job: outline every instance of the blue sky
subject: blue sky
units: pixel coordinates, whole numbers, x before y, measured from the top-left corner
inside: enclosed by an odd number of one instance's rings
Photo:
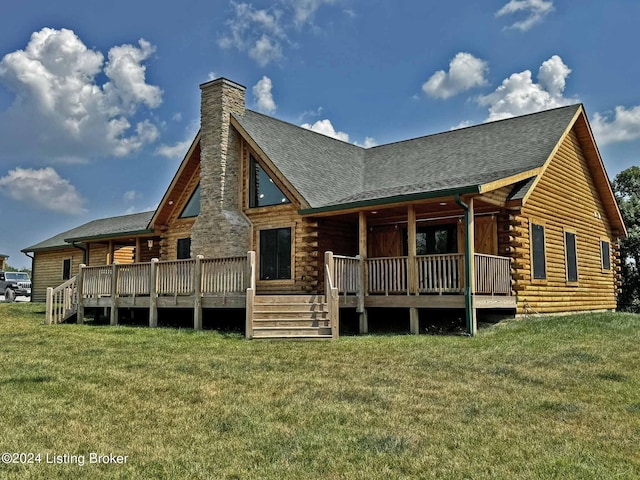
[[[154,209],[169,183],[199,126],[199,84],[221,75],[247,86],[247,107],[366,147],[578,102],[584,103],[610,178],[637,162],[640,140],[640,63],[637,59],[637,22],[640,17],[640,3],[636,0],[584,0],[578,4],[567,0],[503,0],[430,2],[420,1],[345,0],[209,1],[160,2],[114,0],[107,2],[28,0],[3,6],[4,23],[0,33],[0,199],[2,206],[0,253],[10,254],[9,265],[20,267],[31,265],[20,249],[93,219]]]

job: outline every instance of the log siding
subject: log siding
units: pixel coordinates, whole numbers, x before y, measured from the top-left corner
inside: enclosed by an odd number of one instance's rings
[[[582,146],[574,130],[568,133],[523,207],[518,218],[523,225],[516,225],[512,231],[522,245],[513,255],[516,268],[516,288],[518,292],[518,313],[544,313],[612,309],[616,309],[616,294],[613,270],[602,270],[601,241],[615,242],[604,205],[591,173]],[[545,228],[546,281],[532,280],[533,267],[531,257],[530,224],[542,224]],[[578,277],[577,282],[568,282],[565,241],[565,235],[567,231],[575,234]]]

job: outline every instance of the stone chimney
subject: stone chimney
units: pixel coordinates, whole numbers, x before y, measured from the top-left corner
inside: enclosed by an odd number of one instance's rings
[[[239,134],[230,126],[230,114],[235,113],[242,114],[245,109],[245,87],[224,78],[220,78],[201,85],[200,178],[201,198],[200,213],[192,228],[192,255],[203,255],[207,257],[220,257],[245,255],[248,249],[250,226],[247,219],[240,210],[240,143]]]

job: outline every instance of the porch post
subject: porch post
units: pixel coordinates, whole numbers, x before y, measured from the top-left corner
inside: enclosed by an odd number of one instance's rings
[[[150,269],[149,290],[149,327],[157,327],[158,321],[157,296],[157,268],[159,260],[158,258],[152,258],[151,263]]]
[[[117,290],[118,282],[118,264],[113,263],[111,267],[111,304],[110,321],[110,325],[114,326],[118,324],[118,300],[117,302],[118,294]]]
[[[360,210],[359,215],[359,251],[360,263],[359,280],[358,303],[357,311],[359,312],[359,332],[362,334],[368,333],[368,323],[367,312],[365,306],[365,296],[367,293],[367,287],[368,283],[366,266],[367,252],[367,229],[366,212]]]
[[[79,265],[79,270],[76,279],[77,310],[76,314],[77,318],[77,323],[80,324],[84,323],[84,308],[83,287],[84,269],[86,266],[84,263]]]
[[[475,282],[476,277],[475,272],[475,225],[474,220],[475,216],[474,207],[474,198],[472,197],[468,200],[469,210],[469,219],[467,229],[468,234],[467,236],[469,244],[467,254],[469,257],[469,272],[470,292],[471,324],[469,329],[469,333],[471,336],[475,336],[477,331],[477,321],[476,310],[474,302],[474,298],[476,289]]]
[[[462,201],[459,195],[455,195],[455,202],[464,209],[465,231],[465,253],[464,257],[465,267],[464,271],[465,275],[465,312],[467,331],[469,335],[474,336],[476,332],[476,310],[474,306],[475,275],[474,268],[475,264],[474,249],[474,213],[473,198],[468,199],[468,205]]]
[[[418,279],[416,259],[417,251],[416,216],[414,204],[410,204],[407,208],[407,229],[408,251],[407,266],[408,294],[414,295],[418,293]],[[410,332],[413,334],[419,334],[419,317],[417,308],[412,307],[409,309],[410,317]]]
[[[201,255],[197,255],[195,259],[195,264],[193,273],[194,291],[194,330],[202,330],[202,297],[201,293],[202,279],[202,259],[205,257]]]
[[[139,264],[140,260],[141,246],[141,241],[140,237],[136,237],[135,242],[136,242],[135,247],[135,251],[134,262]]]

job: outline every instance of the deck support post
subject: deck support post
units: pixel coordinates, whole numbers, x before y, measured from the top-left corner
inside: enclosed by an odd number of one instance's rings
[[[83,292],[84,274],[84,268],[87,266],[84,263],[79,265],[79,270],[76,279],[77,310],[76,314],[77,318],[77,324],[84,324],[84,296]]]
[[[201,330],[203,326],[202,323],[202,317],[203,313],[202,308],[202,259],[205,258],[201,255],[197,255],[195,259],[195,264],[193,272],[194,298],[194,330]]]
[[[117,302],[118,294],[117,289],[118,283],[117,279],[118,273],[117,264],[113,263],[111,267],[111,304],[110,321],[110,325],[114,326],[118,324],[118,300]]]
[[[359,314],[359,333],[364,334],[368,333],[368,320],[365,306],[365,296],[367,292],[367,287],[368,283],[366,266],[367,252],[367,227],[366,212],[360,210],[359,215],[359,267],[358,298],[357,311]]]
[[[157,269],[159,260],[156,257],[151,260],[150,270],[149,289],[150,293],[149,298],[149,327],[157,327],[158,321],[157,296]]]
[[[246,305],[246,314],[245,337],[250,340],[253,336],[253,316],[255,292],[255,251],[249,251],[247,254],[248,272],[247,276]]]
[[[409,307],[410,323],[410,333],[413,334],[418,335],[419,333],[419,313],[418,308],[412,307],[410,309]]]
[[[467,204],[461,200],[460,195],[455,194],[455,202],[464,209],[465,235],[465,254],[464,258],[465,264],[465,312],[467,331],[468,335],[475,336],[477,328],[476,310],[474,305],[475,275],[474,268],[475,264],[474,229],[474,211],[473,198],[469,199]]]

